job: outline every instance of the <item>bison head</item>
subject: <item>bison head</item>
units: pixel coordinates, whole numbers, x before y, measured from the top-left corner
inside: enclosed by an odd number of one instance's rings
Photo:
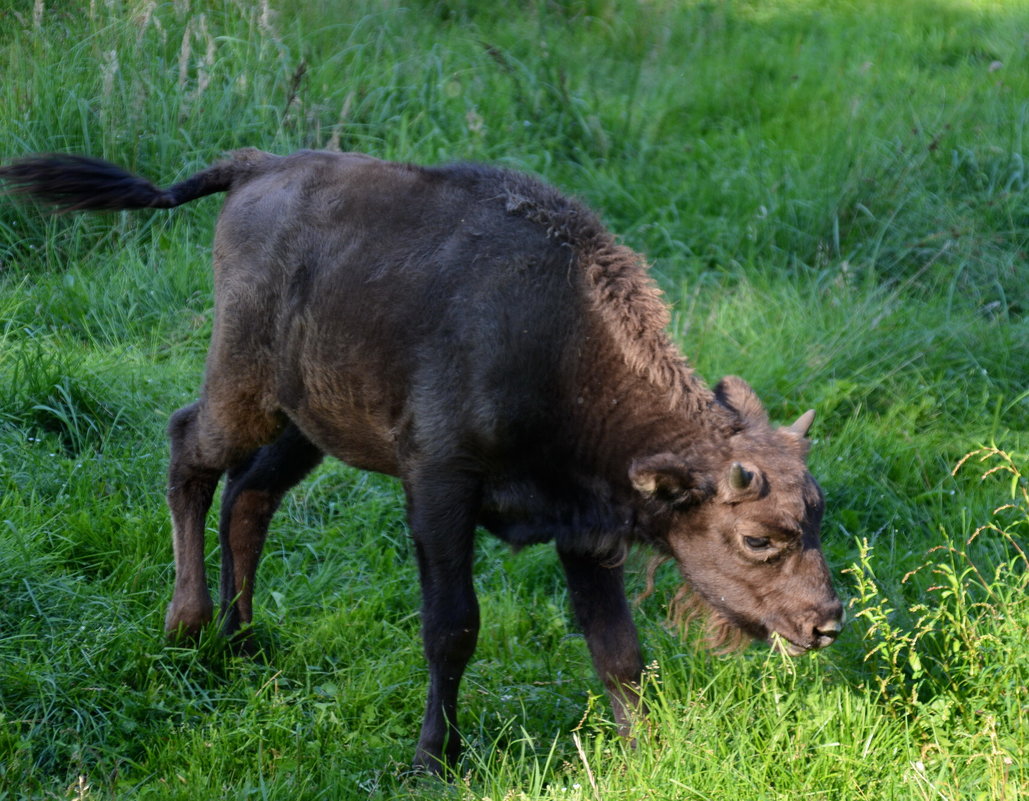
[[[793,656],[832,644],[842,626],[843,613],[821,551],[819,531],[824,507],[822,491],[806,468],[807,434],[815,413],[809,411],[791,426],[773,429],[757,396],[743,380],[729,376],[715,388],[716,401],[738,420],[731,436],[697,444],[689,454],[662,453],[635,461],[630,474],[636,489],[649,497],[656,512],[666,523],[660,548],[675,559],[686,582],[672,606],[676,618],[705,614],[710,644],[729,648],[750,638],[762,639]]]

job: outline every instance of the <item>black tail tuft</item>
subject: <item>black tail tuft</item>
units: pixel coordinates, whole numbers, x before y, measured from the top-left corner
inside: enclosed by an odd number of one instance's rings
[[[100,159],[66,154],[52,154],[26,158],[0,168],[0,178],[6,185],[6,193],[26,195],[49,204],[59,211],[102,210],[117,210],[147,208],[169,208],[176,204],[170,193],[161,190],[148,181]]]
[[[95,210],[125,210],[147,208],[172,208],[205,195],[227,190],[231,184],[232,170],[216,167],[202,172],[164,191],[145,179],[103,160],[70,154],[49,154],[22,159],[0,168],[0,180],[6,185],[4,193],[29,196],[50,205],[60,212]]]

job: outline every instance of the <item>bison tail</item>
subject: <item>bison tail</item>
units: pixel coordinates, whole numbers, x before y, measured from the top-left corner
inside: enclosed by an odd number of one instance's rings
[[[234,170],[233,161],[217,164],[167,189],[161,189],[145,179],[103,160],[71,154],[51,154],[24,158],[0,168],[0,179],[5,185],[3,193],[28,196],[48,204],[60,212],[92,210],[125,210],[147,208],[172,208],[210,194],[226,191],[231,187]]]

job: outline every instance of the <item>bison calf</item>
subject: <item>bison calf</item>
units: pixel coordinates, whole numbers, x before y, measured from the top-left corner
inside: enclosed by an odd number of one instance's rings
[[[220,477],[227,474],[221,509],[221,625],[228,634],[251,622],[255,573],[271,517],[286,493],[328,453],[356,467],[398,476],[403,483],[423,594],[423,635],[431,682],[414,764],[433,771],[459,757],[456,707],[459,682],[476,645],[480,614],[472,582],[473,533],[478,524],[515,546],[554,541],[566,575],[572,604],[620,725],[628,726],[643,663],[623,586],[622,556],[629,544],[640,542],[677,561],[693,605],[702,605],[715,638],[758,637],[794,654],[829,645],[840,631],[842,612],[819,546],[823,494],[805,467],[810,411],[789,427],[773,428],[757,396],[743,380],[730,376],[709,390],[665,335],[668,315],[640,257],[617,243],[590,211],[530,177],[497,169],[463,164],[430,168],[384,162],[365,155],[304,151],[281,157],[246,148],[165,191],[102,160],[48,155],[19,161],[0,170],[10,192],[30,194],[63,210],[171,208],[211,193],[227,192],[214,241],[215,323],[200,400],[172,416],[168,499],[174,526],[175,586],[165,622],[169,633],[197,634],[214,615],[204,570],[204,520]]]

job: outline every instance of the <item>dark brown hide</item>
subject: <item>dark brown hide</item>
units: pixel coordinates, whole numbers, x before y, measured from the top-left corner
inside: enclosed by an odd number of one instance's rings
[[[166,191],[105,162],[78,157],[29,158],[0,170],[9,188],[68,210],[172,207],[213,192],[228,192],[214,241],[215,323],[201,398],[172,417],[168,499],[173,517],[176,581],[165,624],[170,634],[195,634],[212,619],[213,607],[204,573],[204,518],[221,475],[227,474],[221,514],[221,620],[228,634],[249,623],[257,563],[271,517],[284,495],[328,453],[357,467],[397,476],[403,481],[423,592],[423,633],[431,684],[415,764],[434,771],[458,758],[457,688],[475,646],[480,618],[471,579],[473,535],[477,524],[516,546],[553,540],[565,569],[573,607],[623,728],[635,708],[643,659],[624,594],[621,558],[629,544],[639,541],[676,560],[695,603],[703,605],[723,643],[730,632],[772,641],[791,653],[826,646],[838,633],[843,615],[818,544],[823,495],[805,467],[809,413],[790,428],[773,429],[755,393],[739,378],[726,378],[712,392],[696,377],[663,331],[669,317],[640,257],[614,240],[590,211],[529,177],[487,167],[464,165],[429,168],[383,162],[364,155],[303,151],[282,158],[246,149]]]

